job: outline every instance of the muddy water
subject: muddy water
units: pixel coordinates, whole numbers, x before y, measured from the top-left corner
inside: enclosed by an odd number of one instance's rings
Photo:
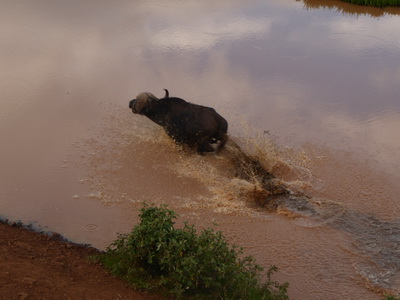
[[[42,1],[28,2],[3,0],[0,5],[0,61],[3,71],[0,75],[1,98],[0,125],[0,214],[6,218],[39,224],[79,242],[89,243],[102,248],[111,242],[118,232],[127,232],[137,221],[137,211],[143,201],[169,204],[182,218],[199,226],[211,226],[215,220],[231,241],[241,245],[265,267],[275,263],[280,269],[276,279],[290,282],[290,296],[294,299],[346,299],[356,296],[363,299],[381,299],[380,293],[400,291],[400,271],[399,170],[400,87],[400,37],[394,29],[400,26],[399,10],[361,9],[331,1],[222,1],[216,2],[154,1],[84,1]],[[171,94],[201,104],[215,107],[230,123],[230,136],[246,153],[255,157],[291,191],[309,196],[302,203],[286,201],[276,211],[267,211],[254,204],[253,192],[261,187],[257,178],[238,178],[231,157],[235,150],[231,143],[220,156],[201,156],[175,145],[159,127],[129,111],[127,102],[141,91],[150,91],[160,96],[167,87]]]

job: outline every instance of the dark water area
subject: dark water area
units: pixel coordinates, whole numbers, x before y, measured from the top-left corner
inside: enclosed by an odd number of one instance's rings
[[[121,232],[128,232],[138,220],[137,213],[143,201],[167,204],[179,213],[181,219],[202,227],[212,226],[216,222],[231,242],[243,246],[264,268],[274,263],[279,269],[275,279],[290,282],[290,299],[381,299],[384,293],[400,294],[400,172],[400,99],[400,36],[396,30],[400,25],[400,10],[392,8],[379,9],[359,7],[335,1],[201,1],[84,1],[4,1],[0,1],[0,89],[2,93],[0,116],[0,215],[11,220],[34,223],[60,233],[72,240],[104,248]],[[148,91],[160,97],[168,87],[171,95],[199,104],[213,107],[229,121],[229,135],[232,141],[220,155],[199,155],[174,144],[162,130],[149,120],[134,114],[128,109],[128,102],[141,92]],[[272,209],[258,205],[265,195],[265,182],[242,163],[240,176],[235,144],[275,176],[275,183],[291,192],[290,196],[280,197]]]

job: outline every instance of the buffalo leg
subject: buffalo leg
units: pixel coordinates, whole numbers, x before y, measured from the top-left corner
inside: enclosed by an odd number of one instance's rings
[[[204,152],[213,152],[216,150],[208,143],[203,143],[198,146],[198,151],[199,153]]]

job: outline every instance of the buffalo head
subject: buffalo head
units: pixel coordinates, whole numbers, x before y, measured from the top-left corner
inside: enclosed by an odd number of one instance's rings
[[[142,93],[137,96],[136,99],[131,100],[129,104],[129,108],[131,108],[133,113],[142,114],[143,114],[149,109],[154,106],[159,99],[152,94],[153,93],[145,92],[147,93]]]
[[[154,107],[159,99],[151,93],[149,92],[145,92],[138,95],[137,95],[136,99],[131,100],[129,104],[129,108],[131,109],[133,113],[141,114],[145,114],[146,111],[149,110]],[[165,90],[165,97],[163,98],[169,98],[169,93],[167,89],[163,89]]]

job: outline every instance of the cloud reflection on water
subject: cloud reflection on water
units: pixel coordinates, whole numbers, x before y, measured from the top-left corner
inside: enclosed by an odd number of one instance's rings
[[[14,16],[3,18],[1,57],[7,57],[3,65],[13,83],[4,85],[7,90],[24,81],[34,91],[45,91],[46,82],[57,82],[69,90],[86,88],[97,96],[105,93],[96,90],[107,87],[110,95],[118,89],[123,94],[145,90],[156,91],[168,86],[174,95],[182,95],[195,102],[221,107],[233,116],[237,114],[244,115],[250,123],[263,129],[274,128],[278,135],[304,139],[308,136],[318,139],[321,134],[311,129],[329,124],[329,133],[337,122],[332,122],[332,115],[337,120],[353,120],[343,123],[362,127],[382,111],[399,110],[398,102],[400,71],[399,61],[400,37],[393,29],[400,27],[400,18],[387,15],[377,19],[364,16],[342,15],[329,10],[321,10],[311,13],[288,1],[274,1],[267,4],[257,0],[245,4],[240,1],[204,2],[149,2],[121,3],[113,9],[119,14],[119,18],[107,18],[107,11],[112,11],[113,5],[101,2],[96,13],[85,6],[77,14],[74,4],[61,7],[56,4],[46,7],[46,11],[29,8],[29,17],[14,23],[14,27],[6,26]],[[379,118],[383,128],[386,119]],[[337,125],[336,129],[339,135],[342,127]],[[62,9],[65,15],[58,17]],[[393,115],[388,122],[393,123]],[[119,80],[110,80],[111,76]]]

